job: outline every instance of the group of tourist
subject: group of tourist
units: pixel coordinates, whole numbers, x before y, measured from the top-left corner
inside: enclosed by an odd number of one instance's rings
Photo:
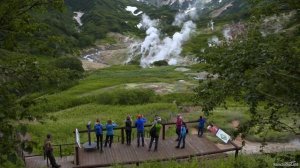
[[[145,133],[144,126],[147,121],[145,117],[142,117],[144,116],[140,114],[136,116],[138,117],[137,118],[133,126],[133,122],[131,117],[129,114],[126,118],[125,123],[126,145],[131,145],[131,140],[132,128],[134,125],[137,129],[137,147],[141,147],[140,146],[144,147],[145,145],[144,139]],[[161,123],[161,119],[159,116],[155,116],[155,118],[150,129],[150,134],[151,138],[149,148],[150,152],[153,142],[155,143],[154,147],[154,151],[156,151],[157,150],[159,135],[162,126]],[[114,133],[113,130],[118,125],[116,124],[110,120],[108,120],[106,126],[105,124],[106,132],[106,137],[104,146],[105,148],[109,142],[109,147],[111,147],[113,140]],[[104,126],[101,124],[99,119],[97,119],[94,128],[96,134],[97,142],[97,149],[101,151],[103,151],[102,147],[103,141],[103,130]]]
[[[144,126],[147,121],[145,117],[143,116],[144,115],[138,114],[133,126],[133,123],[132,119],[130,115],[127,116],[125,122],[126,144],[131,146],[131,141],[132,127],[135,126],[137,130],[137,147],[141,147],[140,146],[144,147],[144,139],[145,133]],[[178,141],[176,148],[181,148],[181,149],[185,148],[185,142],[186,134],[188,133],[188,129],[185,122],[184,122],[182,117],[179,113],[179,115],[177,115],[176,126],[176,131],[177,137],[176,141]],[[161,123],[161,119],[159,116],[155,116],[154,120],[150,129],[150,135],[151,139],[150,140],[149,148],[148,150],[150,151],[153,143],[155,143],[154,147],[154,151],[156,151],[157,150],[160,131],[162,126]],[[95,126],[94,126],[97,139],[97,149],[101,151],[104,149],[102,149],[103,133],[103,127],[100,123],[99,119],[97,119],[96,122]],[[105,127],[107,131],[106,136],[105,143],[104,147],[106,147],[108,142],[109,142],[109,146],[110,148],[113,140],[113,130],[117,125],[110,120],[108,120],[106,125]],[[202,137],[206,120],[205,120],[201,115],[198,121],[198,137]],[[99,141],[100,143],[100,148],[99,145]],[[182,142],[182,147],[181,145]]]
[[[143,115],[139,114],[133,125],[132,119],[130,115],[127,116],[125,121],[126,144],[131,146],[131,140],[132,128],[134,125],[137,129],[137,147],[140,147],[140,144],[143,148],[145,145],[144,139],[145,133],[144,127],[147,120]],[[178,141],[176,148],[181,148],[181,149],[185,148],[185,142],[186,134],[188,133],[188,129],[181,115],[177,115],[176,126],[176,131],[177,137],[176,141]],[[154,120],[150,129],[150,142],[149,146],[148,151],[151,151],[152,144],[154,143],[154,151],[157,151],[160,132],[162,126],[161,122],[161,118],[159,116],[155,116]],[[105,126],[106,130],[106,136],[105,140],[104,147],[110,146],[111,148],[112,144],[114,135],[114,129],[118,125],[111,120],[108,120]],[[51,136],[52,135],[48,134],[44,144],[44,148],[45,154],[49,159],[52,167],[61,167],[57,164],[53,155],[53,150],[51,142]],[[94,128],[96,136],[97,142],[97,149],[103,152],[103,131],[104,127],[101,123],[99,119],[97,119]],[[206,120],[200,115],[198,122],[198,137],[202,137]],[[182,147],[181,145],[182,142]]]

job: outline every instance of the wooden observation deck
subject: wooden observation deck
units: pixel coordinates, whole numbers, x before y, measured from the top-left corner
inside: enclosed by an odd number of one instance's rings
[[[150,138],[145,138],[145,146],[137,147],[136,139],[132,139],[132,144],[129,146],[124,143],[124,127],[115,128],[121,130],[121,143],[113,143],[111,148],[107,147],[103,147],[103,153],[97,150],[89,151],[85,151],[84,149],[77,146],[75,148],[74,167],[86,167],[104,167],[119,164],[137,164],[145,162],[154,161],[164,161],[174,159],[180,159],[191,158],[191,157],[208,155],[222,153],[231,151],[235,151],[235,156],[238,156],[238,151],[242,148],[237,146],[237,145],[230,141],[228,142],[233,146],[226,149],[219,149],[215,144],[204,137],[199,137],[196,135],[187,135],[186,140],[186,144],[184,149],[178,149],[174,147],[178,144],[174,137],[165,138],[165,129],[167,125],[172,125],[176,123],[163,123],[162,135],[158,143],[158,150],[153,152],[153,145],[151,151],[148,151],[148,146],[150,142]],[[188,123],[194,123],[197,121],[185,122]],[[88,131],[80,131],[82,134]],[[148,127],[151,125],[147,125],[144,127]]]

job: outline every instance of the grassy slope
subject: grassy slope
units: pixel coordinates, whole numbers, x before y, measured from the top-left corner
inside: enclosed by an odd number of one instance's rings
[[[79,82],[79,84],[65,91],[57,93],[50,95],[46,95],[40,98],[40,103],[36,106],[32,107],[32,111],[41,113],[48,112],[52,112],[88,103],[95,102],[95,96],[106,91],[111,91],[120,85],[128,83],[147,83],[158,82],[173,83],[179,80],[189,80],[190,77],[186,76],[181,72],[174,71],[175,67],[163,67],[148,69],[143,69],[137,66],[115,66],[109,68],[100,70],[93,72],[84,79]],[[192,83],[196,83],[196,81],[191,81]],[[46,99],[46,101],[43,100]]]
[[[98,117],[104,125],[109,118],[116,122],[119,126],[123,126],[123,122],[128,114],[132,115],[133,117],[140,113],[143,114],[149,120],[148,123],[152,123],[152,119],[156,114],[162,116],[163,119],[166,120],[177,113],[177,109],[176,105],[169,103],[155,103],[153,104],[125,106],[89,104],[79,106],[65,110],[53,113],[49,115],[51,119],[47,120],[44,124],[36,123],[30,124],[28,127],[33,141],[38,142],[38,145],[34,152],[37,153],[41,153],[42,143],[46,133],[51,133],[54,139],[54,143],[57,144],[74,143],[74,135],[72,132],[77,128],[80,130],[86,130],[86,125],[88,121],[92,121],[92,125]],[[81,142],[87,142],[87,134],[81,134]],[[71,148],[68,150],[63,150],[66,152],[73,152]],[[120,136],[120,134],[117,130],[114,134]]]

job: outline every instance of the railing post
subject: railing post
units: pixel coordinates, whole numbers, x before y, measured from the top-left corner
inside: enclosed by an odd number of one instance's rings
[[[79,165],[79,153],[78,149],[79,149],[77,145],[75,145],[75,154],[76,160],[75,164],[78,165]]]
[[[60,156],[62,159],[62,145],[61,144],[59,145],[60,149]]]
[[[240,150],[236,149],[235,152],[235,158],[239,157],[238,156],[238,151]]]
[[[121,128],[121,143],[124,144],[124,128]]]
[[[165,140],[165,124],[162,124],[163,128],[162,137],[163,140]]]

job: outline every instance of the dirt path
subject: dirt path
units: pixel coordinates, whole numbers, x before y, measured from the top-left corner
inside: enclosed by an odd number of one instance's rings
[[[247,154],[257,154],[261,153],[261,149],[266,153],[282,152],[287,151],[299,151],[300,149],[300,138],[298,138],[287,142],[282,143],[276,142],[266,142],[265,146],[262,148],[261,148],[262,144],[261,142],[253,142],[246,140],[245,141],[245,145],[242,150],[242,153]],[[233,146],[230,144],[216,143],[216,145],[221,149],[225,149],[230,148]],[[237,128],[239,126],[240,122],[237,120],[233,120],[231,124],[233,128]],[[190,133],[193,134],[197,134],[198,132],[198,130],[196,128],[192,127],[190,127]],[[239,137],[234,141],[237,145],[242,146],[242,139]],[[172,122],[176,122],[176,116],[171,119]],[[193,112],[192,108],[188,113],[193,113]],[[209,134],[207,131],[205,134]]]

